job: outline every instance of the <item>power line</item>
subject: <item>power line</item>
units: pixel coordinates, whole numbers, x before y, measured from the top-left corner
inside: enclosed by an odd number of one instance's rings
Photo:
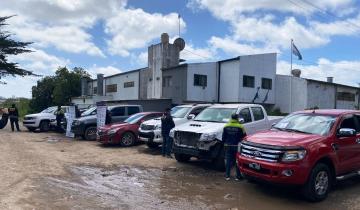
[[[313,3],[312,3],[307,0],[302,0],[303,2],[320,11],[323,13],[328,15],[337,19],[340,19],[340,17],[333,13],[329,11],[325,10],[318,6]],[[359,29],[360,29],[360,25],[358,25],[346,19],[341,21],[344,21]]]
[[[212,59],[210,57],[206,57],[199,54],[198,54],[186,49],[183,50],[186,51],[190,53],[205,59]]]

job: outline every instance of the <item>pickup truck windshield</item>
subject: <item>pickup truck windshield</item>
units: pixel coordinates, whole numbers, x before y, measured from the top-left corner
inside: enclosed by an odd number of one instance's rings
[[[46,109],[40,112],[43,113],[52,113],[58,108],[54,106],[53,107],[49,107]]]
[[[228,122],[231,117],[231,115],[237,111],[237,109],[235,108],[208,108],[204,110],[193,120],[197,121],[216,122],[224,123]]]
[[[134,124],[138,122],[142,117],[144,117],[145,114],[142,114],[138,113],[140,114],[135,114],[131,116],[124,121],[125,123]]]
[[[191,108],[189,107],[173,107],[171,110],[171,116],[174,118],[184,118],[185,116]]]
[[[322,135],[324,136],[328,134],[334,124],[336,117],[332,116],[323,115],[309,114],[294,114],[286,117],[273,126],[273,128],[286,131],[313,134]]]

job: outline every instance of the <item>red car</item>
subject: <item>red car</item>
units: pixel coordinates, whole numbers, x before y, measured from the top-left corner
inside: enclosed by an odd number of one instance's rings
[[[311,201],[320,201],[326,198],[331,187],[335,181],[358,175],[360,170],[360,112],[353,110],[314,110],[310,111],[303,111],[294,113],[284,118],[280,121],[270,130],[257,133],[249,136],[239,144],[237,159],[238,166],[246,178],[254,180],[262,180],[267,182],[301,186],[304,196]]]
[[[143,112],[139,113],[133,115],[126,119],[123,123],[119,123],[107,125],[99,128],[97,132],[97,141],[103,144],[119,144],[126,147],[134,145],[138,140],[138,130],[141,123],[147,120],[163,116],[161,112]]]

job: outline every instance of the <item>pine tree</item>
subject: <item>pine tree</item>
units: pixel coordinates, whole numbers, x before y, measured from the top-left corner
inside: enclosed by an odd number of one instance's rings
[[[35,75],[30,71],[23,69],[19,67],[18,63],[16,63],[8,61],[8,56],[11,55],[15,55],[23,53],[31,52],[31,50],[27,49],[27,46],[31,44],[31,42],[24,42],[16,41],[10,38],[11,34],[3,29],[7,25],[5,21],[13,16],[6,16],[4,17],[0,17],[0,81],[1,83],[1,79],[5,77],[10,75],[15,76],[22,76]]]

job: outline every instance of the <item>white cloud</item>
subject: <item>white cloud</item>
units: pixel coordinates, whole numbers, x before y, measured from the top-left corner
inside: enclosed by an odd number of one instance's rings
[[[190,43],[188,44],[186,44],[185,48],[180,53],[180,58],[186,60],[186,62],[198,62],[203,61],[201,62],[209,61],[213,61],[217,59],[218,59],[215,49],[209,48],[211,47],[199,48],[194,46]]]
[[[319,80],[326,81],[326,77],[334,77],[334,82],[336,83],[354,86],[358,86],[360,79],[360,61],[358,60],[346,61],[348,60],[338,61],[331,61],[325,58],[321,58],[317,61],[317,65],[305,65],[293,64],[293,69],[300,69],[302,72],[301,77]],[[277,64],[277,74],[284,74],[289,75],[290,71],[290,64],[286,61],[279,61]]]
[[[242,44],[234,40],[229,37],[222,38],[214,36],[210,38],[209,42],[212,47],[217,50],[220,49],[224,51],[226,53],[233,56],[238,55],[243,55],[256,54],[267,53],[278,52],[278,50],[274,48],[265,48],[257,47],[251,44]]]
[[[178,16],[176,13],[172,13],[165,15],[159,13],[155,13],[151,14],[146,12],[141,9],[121,9],[116,13],[118,14],[106,20],[105,32],[112,36],[112,37],[108,42],[109,49],[112,54],[116,54],[124,57],[130,55],[130,50],[135,49],[146,47],[152,40],[160,38],[161,33],[165,32],[172,36],[178,33]],[[185,22],[181,18],[181,30],[183,31],[186,26]]]
[[[298,1],[272,0],[255,0],[257,1],[251,0],[190,0],[187,6],[195,11],[199,9],[207,9],[216,17],[223,20],[236,20],[238,16],[244,13],[249,13],[257,11],[272,11],[289,12],[299,14],[311,14],[319,11],[312,6],[303,2]],[[325,10],[337,11],[341,11],[342,9],[347,8],[355,4],[355,0],[312,0],[308,1],[315,5]]]
[[[99,74],[104,74],[104,76],[109,76],[115,74],[120,73],[123,71],[115,67],[111,66],[98,67],[97,65],[94,65],[87,70],[90,75],[94,78],[96,78],[96,75]]]

